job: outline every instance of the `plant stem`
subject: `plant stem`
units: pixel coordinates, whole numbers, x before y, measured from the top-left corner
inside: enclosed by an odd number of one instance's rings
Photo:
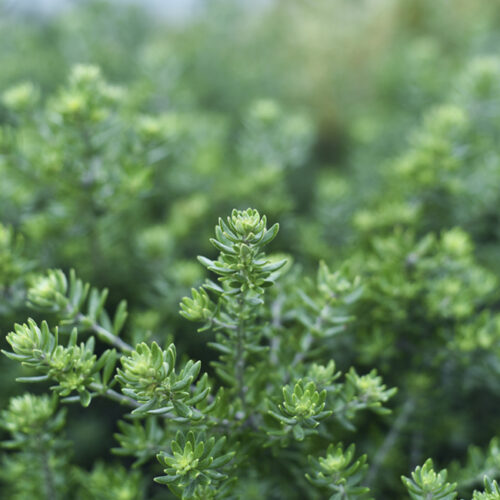
[[[371,486],[376,477],[381,466],[382,466],[387,455],[396,442],[403,428],[407,422],[414,407],[414,401],[409,398],[404,405],[401,412],[396,419],[390,431],[385,438],[382,444],[378,450],[373,460],[372,465],[366,479],[366,485]]]
[[[134,350],[131,345],[130,345],[104,328],[97,324],[93,324],[92,329],[99,335],[105,339],[114,346],[128,353]]]
[[[292,367],[303,361],[308,351],[312,344],[314,337],[310,330],[304,337],[302,341],[302,351],[297,353],[292,361]],[[331,297],[323,307],[316,319],[313,329],[317,331],[322,327],[328,313],[330,309],[330,305],[335,298]]]
[[[111,400],[130,407],[135,408],[139,407],[140,403],[129,397],[125,395],[119,393],[109,388],[103,390],[104,388],[101,384],[93,383],[89,385],[89,389],[93,390],[101,395],[106,397]],[[210,416],[205,415],[205,418],[214,423],[214,426],[218,426],[226,429],[232,425],[230,421],[226,419],[220,419],[216,417]],[[170,415],[162,414],[158,416],[160,416],[167,419],[171,417],[168,416]],[[79,401],[79,397],[75,397],[75,401]]]
[[[244,374],[245,366],[244,351],[245,321],[243,318],[244,298],[242,293],[238,300],[240,315],[236,333],[237,334],[236,357],[235,374],[238,387],[238,394],[241,401],[243,411],[246,416],[246,391],[244,385]]]
[[[274,365],[278,365],[279,361],[278,353],[280,348],[281,342],[281,335],[276,334],[276,332],[280,331],[283,326],[281,320],[282,308],[284,300],[282,295],[273,302],[271,306],[272,322],[272,326],[276,331],[274,335],[272,336],[270,344],[270,362]]]
[[[132,346],[127,343],[117,336],[100,325],[93,321],[89,328],[110,344],[127,353],[133,352]],[[78,322],[82,322],[88,319],[87,317],[80,313],[74,318]]]
[[[121,404],[126,405],[130,407],[136,408],[140,406],[138,402],[128,396],[121,394],[114,390],[109,388],[103,391],[104,387],[100,384],[92,383],[89,386],[89,388],[110,399]]]
[[[50,466],[49,457],[46,445],[39,440],[40,448],[40,456],[41,467],[43,472],[44,484],[45,492],[47,500],[57,500],[58,496],[55,489],[53,475]]]

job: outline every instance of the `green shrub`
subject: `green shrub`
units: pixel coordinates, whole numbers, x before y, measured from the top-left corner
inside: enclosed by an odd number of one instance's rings
[[[46,17],[24,14],[0,0],[0,321],[2,358],[0,497],[18,499],[293,498],[499,498],[500,458],[498,442],[499,313],[499,100],[498,5],[487,0],[461,0],[453,5],[427,0],[401,2],[275,1],[256,7],[231,0],[204,1],[181,23],[150,16],[143,8],[96,0],[82,1]],[[23,396],[17,380],[29,385]]]

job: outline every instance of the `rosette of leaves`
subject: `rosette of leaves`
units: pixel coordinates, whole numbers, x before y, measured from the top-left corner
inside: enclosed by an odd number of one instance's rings
[[[135,456],[135,460],[132,467],[139,467],[155,457],[159,451],[168,447],[169,442],[168,433],[161,421],[161,417],[149,416],[143,421],[135,419],[130,423],[123,420],[118,421],[119,433],[115,433],[114,437],[121,446],[112,449],[113,454],[121,456]]]
[[[51,388],[61,396],[69,396],[73,391],[77,391],[82,405],[89,406],[92,397],[91,390],[104,391],[113,372],[116,360],[116,350],[105,350],[98,359],[94,352],[95,340],[92,336],[84,343],[77,344],[77,330],[73,329],[68,342],[66,346],[59,344],[59,337],[57,328],[52,334],[46,321],[39,326],[30,318],[27,324],[15,325],[15,329],[7,335],[7,341],[10,345],[13,352],[1,351],[10,359],[18,361],[42,374],[38,376],[21,377],[16,380],[23,382],[39,382],[50,380],[57,382]]]
[[[391,412],[382,405],[397,393],[397,388],[392,388],[388,389],[380,377],[375,369],[365,375],[359,375],[353,367],[345,376],[346,380],[341,395],[343,401],[342,410],[347,413],[361,409],[369,408],[372,411],[379,414],[386,414]]]
[[[159,414],[166,415],[172,412],[182,420],[189,419],[200,419],[204,417],[194,406],[207,397],[210,391],[206,373],[192,390],[193,381],[198,377],[202,363],[189,360],[177,374],[175,369],[176,359],[176,350],[174,344],[170,344],[167,349],[162,350],[155,341],[149,346],[145,343],[140,343],[130,355],[121,358],[122,369],[118,368],[116,378],[122,386],[122,392],[140,404],[133,412],[134,414],[141,413]]]
[[[285,265],[286,261],[270,262],[263,253],[263,247],[272,241],[278,233],[279,225],[275,224],[267,230],[267,220],[265,215],[261,217],[257,210],[248,209],[244,211],[234,210],[228,220],[219,219],[219,223],[215,229],[216,238],[210,239],[211,243],[220,251],[219,258],[213,261],[204,257],[197,258],[205,267],[219,276],[219,280],[224,286],[224,294],[234,294],[248,292],[253,292],[252,297],[259,302],[257,297],[263,293],[263,288],[271,286],[274,282],[271,274]]]
[[[106,464],[99,462],[94,466],[90,472],[75,468],[73,472],[76,481],[79,487],[77,495],[77,500],[141,500],[145,498],[145,491],[144,482],[140,471],[130,471],[129,469],[117,464]]]
[[[301,379],[292,387],[288,385],[283,388],[283,395],[284,399],[282,403],[278,405],[277,410],[270,410],[269,414],[280,422],[283,426],[282,430],[275,433],[278,435],[285,435],[291,431],[296,440],[301,441],[315,428],[319,425],[320,421],[326,418],[332,414],[332,410],[325,410],[326,390],[318,391],[316,385],[313,381],[306,382]]]
[[[166,484],[182,499],[216,498],[219,482],[228,478],[227,474],[223,472],[224,468],[232,459],[236,455],[234,451],[224,453],[226,438],[222,437],[218,439],[211,437],[207,439],[204,432],[196,433],[190,431],[185,435],[179,431],[171,444],[171,453],[161,452],[157,457],[161,465],[165,467],[163,476],[156,477],[155,481],[161,484]]]
[[[485,488],[484,492],[474,491],[472,500],[500,500],[500,487],[496,481],[489,478],[486,475],[484,479],[484,484]]]
[[[366,498],[370,488],[360,485],[368,467],[366,463],[366,454],[357,459],[354,458],[355,446],[351,445],[344,451],[342,443],[336,444],[338,445],[330,444],[325,457],[314,458],[310,456],[309,460],[314,472],[312,474],[307,473],[306,477],[311,483],[332,493],[329,500],[352,500]]]
[[[403,476],[402,480],[407,489],[410,496],[414,500],[427,500],[431,499],[440,500],[454,500],[457,496],[456,487],[456,483],[451,484],[446,481],[448,472],[444,469],[437,473],[434,471],[432,459],[428,459],[423,466],[417,466],[414,472],[412,472],[411,479]]]
[[[315,338],[322,339],[326,337],[332,337],[346,331],[347,325],[355,319],[354,315],[350,314],[351,305],[359,299],[363,292],[363,286],[359,276],[350,279],[348,269],[340,269],[332,272],[323,260],[319,265],[315,283],[306,280],[303,287],[298,287],[296,291],[300,299],[294,309],[293,314],[308,331],[308,338],[305,347]]]
[[[458,489],[462,491],[471,489],[482,483],[487,475],[493,478],[500,477],[500,440],[496,436],[490,442],[487,448],[483,449],[478,446],[469,446],[467,453],[467,458],[465,464],[461,465],[457,462],[453,462],[449,469],[450,475],[458,484]]]
[[[0,415],[0,426],[12,434],[12,440],[7,442],[3,442],[3,447],[14,448],[20,447],[30,441],[31,437],[35,435],[44,436],[48,437],[60,431],[65,422],[65,410],[61,410],[57,412],[57,398],[45,395],[37,396],[27,393],[10,399],[7,409],[3,410]]]
[[[2,441],[2,447],[9,452],[3,455],[0,470],[0,478],[5,486],[5,498],[21,499],[26,498],[40,498],[48,500],[57,500],[68,497],[69,490],[68,447],[70,443],[62,439],[61,432],[65,423],[66,409],[58,410],[58,404],[57,397],[45,395],[37,396],[27,393],[21,396],[11,398],[6,409],[0,413],[0,427],[6,430],[10,435],[10,439]]]
[[[43,274],[39,275],[34,278],[27,293],[28,303],[31,308],[40,312],[56,314],[60,328],[66,331],[75,326],[81,331],[92,331],[99,338],[125,352],[132,352],[132,347],[118,337],[123,328],[128,315],[126,301],[122,300],[119,304],[112,320],[105,307],[108,294],[107,288],[101,291],[77,278],[74,269],[69,272],[69,280],[61,270],[50,270]]]

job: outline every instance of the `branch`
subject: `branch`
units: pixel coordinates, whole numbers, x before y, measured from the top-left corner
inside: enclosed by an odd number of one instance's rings
[[[90,329],[107,342],[117,348],[124,352],[129,353],[133,351],[133,347],[111,332],[100,325],[94,322],[90,323]],[[79,312],[75,318],[75,322],[83,322],[88,319],[86,316]]]
[[[378,472],[388,453],[395,444],[403,428],[406,424],[414,407],[414,399],[410,399],[406,401],[401,412],[396,419],[390,431],[386,436],[382,444],[378,450],[372,462],[372,466],[369,471],[366,480],[367,486],[371,486],[377,476]]]

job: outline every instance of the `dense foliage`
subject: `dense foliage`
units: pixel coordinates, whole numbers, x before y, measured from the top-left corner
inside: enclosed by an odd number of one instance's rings
[[[0,320],[2,358],[0,498],[15,499],[156,499],[165,498],[304,499],[499,499],[500,304],[500,154],[497,143],[500,132],[500,5],[487,0],[432,1],[275,0],[256,7],[236,0],[201,1],[188,18],[174,22],[123,2],[81,1],[46,17],[17,11],[14,3],[0,0]]]

